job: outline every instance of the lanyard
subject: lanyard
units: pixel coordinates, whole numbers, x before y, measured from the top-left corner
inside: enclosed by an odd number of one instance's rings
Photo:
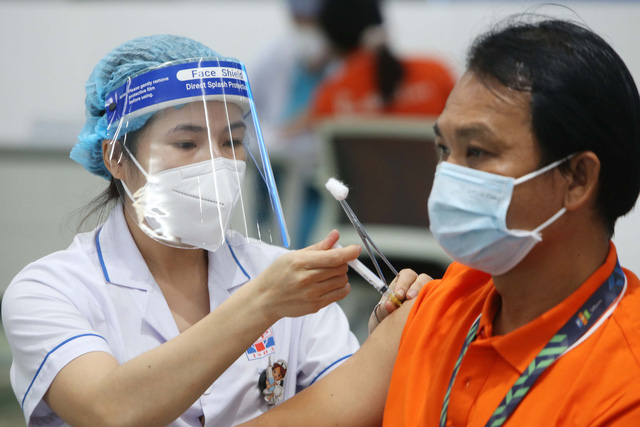
[[[487,423],[485,427],[497,427],[503,424],[519,404],[541,374],[548,367],[557,359],[562,356],[585,340],[610,316],[620,300],[626,289],[626,278],[618,261],[613,272],[582,306],[552,338],[534,359],[508,392]],[[480,322],[481,314],[472,325],[466,337],[463,347],[457,360],[445,395],[440,420],[440,427],[444,427],[446,423],[449,399],[453,384],[457,375],[463,358],[467,351],[470,344],[475,340]]]

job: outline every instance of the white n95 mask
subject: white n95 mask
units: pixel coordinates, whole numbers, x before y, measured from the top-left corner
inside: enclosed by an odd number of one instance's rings
[[[571,155],[517,179],[472,169],[446,162],[440,163],[437,167],[433,185],[428,202],[430,229],[435,238],[448,255],[454,260],[470,267],[494,275],[504,274],[516,266],[542,238],[540,232],[567,211],[564,207],[548,220],[534,230],[507,229],[506,216],[511,200],[514,186],[532,179],[552,169],[572,157]]]
[[[138,216],[145,221],[137,221],[142,230],[148,235],[166,244],[181,247],[196,247],[216,251],[225,241],[224,235],[229,223],[242,186],[245,170],[245,162],[219,157],[214,159],[163,171],[157,174],[147,176],[147,183],[133,194],[122,181],[125,190],[133,202],[133,206]]]
[[[309,67],[319,66],[326,56],[328,52],[328,47],[325,38],[320,30],[312,26],[308,26],[304,25],[299,27],[296,32],[295,38],[292,40],[294,47],[294,53],[297,59]]]

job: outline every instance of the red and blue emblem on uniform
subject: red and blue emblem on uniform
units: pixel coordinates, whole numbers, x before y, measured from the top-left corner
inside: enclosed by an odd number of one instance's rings
[[[260,359],[269,355],[275,353],[275,342],[272,328],[267,329],[261,336],[246,352],[246,354],[249,360],[253,360]]]

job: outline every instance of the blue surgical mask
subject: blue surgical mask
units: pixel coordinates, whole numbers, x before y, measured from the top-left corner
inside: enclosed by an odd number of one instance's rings
[[[564,207],[534,230],[507,229],[506,216],[511,200],[514,186],[532,179],[556,167],[573,156],[573,154],[517,179],[472,169],[446,162],[440,163],[437,168],[428,204],[429,209],[430,229],[435,238],[448,255],[457,262],[493,275],[504,274],[516,266],[542,238],[540,232],[567,211]]]

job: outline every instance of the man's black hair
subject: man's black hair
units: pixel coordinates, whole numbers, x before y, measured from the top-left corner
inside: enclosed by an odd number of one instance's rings
[[[541,149],[543,165],[576,152],[591,151],[596,154],[601,163],[596,206],[611,236],[617,218],[629,212],[633,207],[640,191],[640,97],[632,76],[623,61],[610,45],[591,30],[572,22],[545,18],[526,19],[522,17],[512,18],[476,40],[469,51],[467,69],[482,80],[495,81],[508,88],[531,92],[530,109],[532,129]]]

